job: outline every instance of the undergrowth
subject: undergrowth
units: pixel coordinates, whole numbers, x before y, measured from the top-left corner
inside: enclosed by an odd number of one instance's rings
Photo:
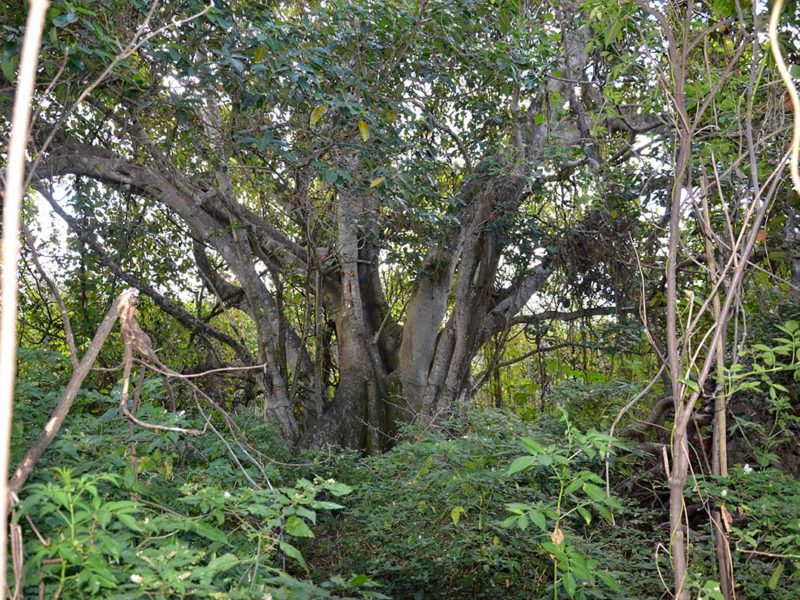
[[[667,531],[663,507],[639,504],[634,498],[606,498],[603,478],[606,447],[612,446],[612,492],[622,480],[636,478],[643,460],[598,431],[577,431],[567,417],[544,417],[534,424],[502,410],[475,411],[427,429],[407,427],[395,447],[381,456],[366,457],[338,448],[298,454],[280,443],[273,427],[247,415],[233,415],[248,441],[240,445],[219,414],[208,415],[218,437],[199,414],[165,411],[160,381],[146,383],[140,417],[147,421],[207,430],[203,440],[144,429],[131,430],[118,411],[117,389],[83,391],[63,431],[39,463],[12,517],[21,530],[25,556],[20,580],[25,597],[68,598],[315,598],[340,597],[447,598],[663,598],[668,585]],[[746,597],[793,598],[800,570],[800,484],[776,469],[739,468],[727,479],[695,481],[709,508],[724,505],[732,516],[731,533],[738,587]],[[54,366],[45,355],[22,368],[16,421],[14,455],[17,460],[36,435],[61,391],[39,372]],[[715,598],[715,566],[706,518],[693,525],[692,597]]]

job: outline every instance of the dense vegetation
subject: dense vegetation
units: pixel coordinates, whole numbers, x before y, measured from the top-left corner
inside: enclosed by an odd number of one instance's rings
[[[798,7],[733,1],[585,0],[344,0],[332,2],[53,0],[47,14],[32,105],[20,269],[19,347],[12,445],[9,587],[14,598],[703,598],[797,598],[800,579],[800,213],[787,165],[800,135],[800,104],[792,86],[800,65]],[[0,132],[8,139],[28,7],[14,2],[1,8]]]

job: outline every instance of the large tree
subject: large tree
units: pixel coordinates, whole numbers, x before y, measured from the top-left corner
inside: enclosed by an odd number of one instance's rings
[[[107,2],[54,2],[43,70],[55,83],[41,94],[34,138],[38,146],[33,185],[51,199],[86,248],[117,276],[139,287],[187,327],[232,349],[240,364],[265,364],[258,376],[266,414],[276,419],[287,437],[316,444],[331,441],[376,451],[396,421],[435,417],[472,391],[471,364],[481,345],[515,325],[536,319],[528,302],[560,268],[560,279],[581,286],[610,312],[631,298],[626,266],[613,256],[629,238],[644,197],[664,192],[663,179],[648,178],[634,143],[637,135],[658,130],[661,98],[649,76],[639,76],[621,39],[635,32],[630,9],[613,4],[591,12],[581,3],[460,0],[273,4],[222,1],[203,15],[170,27],[170,21],[202,10],[202,3]],[[223,327],[208,314],[191,314],[158,285],[114,260],[96,229],[113,223],[120,197],[141,207],[141,215],[158,210],[176,255],[191,254],[197,275],[222,309],[247,315],[252,328]],[[55,189],[91,190],[99,211],[81,221],[50,192]],[[75,106],[76,100],[131,39],[143,42],[134,48]]]

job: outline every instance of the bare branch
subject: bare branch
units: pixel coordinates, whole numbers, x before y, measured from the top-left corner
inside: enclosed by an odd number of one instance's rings
[[[36,78],[39,48],[49,2],[45,0],[31,0],[27,18],[11,126],[11,134],[8,148],[3,208],[2,279],[0,290],[2,305],[0,312],[0,593],[6,594],[7,559],[7,515],[10,504],[7,489],[14,393],[16,378],[18,281],[17,265],[20,254],[20,241],[19,237],[22,200],[24,194],[25,160],[31,112],[31,102]]]

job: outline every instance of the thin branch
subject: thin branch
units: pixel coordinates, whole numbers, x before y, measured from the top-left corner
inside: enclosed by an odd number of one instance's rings
[[[122,309],[129,304],[136,294],[136,290],[128,289],[116,298],[97,331],[73,375],[55,409],[36,442],[30,447],[17,467],[13,476],[8,484],[8,495],[16,498],[39,459],[55,438],[62,426],[83,383],[114,325]]]
[[[111,259],[98,242],[96,238],[89,235],[82,229],[77,220],[72,217],[57,203],[49,189],[42,185],[35,185],[36,189],[43,195],[53,209],[67,224],[81,241],[93,251],[99,260],[105,264],[113,274],[154,300],[159,307],[189,329],[195,330],[220,341],[231,347],[244,362],[251,362],[252,358],[246,348],[232,337],[218,330],[207,323],[195,317],[178,304],[168,299],[153,288],[127,272]]]
[[[142,351],[144,341],[142,336],[147,337],[141,329],[135,318],[135,297],[121,307],[120,322],[121,334],[124,345],[123,370],[123,384],[120,396],[119,408],[121,413],[132,423],[141,427],[162,432],[173,432],[197,436],[203,435],[205,430],[198,430],[147,423],[138,419],[128,407],[129,388],[134,350]],[[146,349],[154,355],[148,338],[146,344]]]
[[[53,279],[49,276],[41,263],[36,246],[36,242],[30,230],[24,222],[21,225],[21,229],[35,266],[44,280],[47,287],[56,303],[63,322],[63,327],[73,369],[77,369],[79,362],[78,351],[76,345],[69,315],[67,309],[57,285]]]
[[[790,170],[793,183],[796,193],[800,196],[800,98],[790,73],[786,65],[781,52],[777,29],[783,7],[784,0],[775,0],[772,10],[769,27],[770,47],[777,67],[791,100],[793,112],[793,135],[791,145],[791,151]]]
[[[10,504],[7,484],[9,465],[13,402],[16,377],[18,284],[17,266],[20,254],[20,241],[19,237],[22,200],[24,194],[25,164],[33,92],[36,78],[39,50],[49,2],[45,0],[31,0],[27,18],[11,125],[11,134],[8,149],[3,208],[2,270],[0,322],[0,593],[6,594],[7,558],[7,517]]]
[[[528,315],[519,315],[513,318],[511,324],[532,324],[552,320],[571,321],[594,316],[607,316],[621,314],[636,313],[636,307],[597,307],[573,311],[544,311],[539,313]]]

